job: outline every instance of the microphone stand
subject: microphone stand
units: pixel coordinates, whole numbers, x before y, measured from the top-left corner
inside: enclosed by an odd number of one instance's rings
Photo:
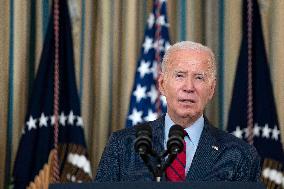
[[[150,172],[154,175],[155,179],[156,182],[160,182],[164,172],[167,167],[173,162],[177,155],[178,154],[171,154],[166,150],[160,155],[159,155],[152,149],[150,153],[151,154],[144,154],[140,153],[140,155],[145,164],[148,168]],[[155,158],[157,163],[153,166],[149,161],[150,157],[149,155],[150,155]],[[167,158],[167,159],[164,158],[168,157]]]
[[[167,143],[167,150],[166,150],[159,155],[152,147],[151,140],[152,136],[151,131],[151,127],[150,127],[146,125],[140,125],[137,130],[136,133],[136,137],[137,137],[134,144],[135,150],[138,152],[145,164],[153,175],[154,175],[156,182],[160,182],[163,175],[163,173],[168,166],[173,162],[177,155],[183,148],[183,143],[184,131],[182,127],[178,125],[173,125],[170,130],[169,133],[169,139]],[[150,160],[150,156],[151,156],[156,159],[155,164],[155,165],[148,160]]]

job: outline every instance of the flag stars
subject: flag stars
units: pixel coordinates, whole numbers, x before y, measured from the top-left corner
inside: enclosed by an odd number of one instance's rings
[[[35,119],[31,116],[30,116],[28,121],[26,123],[28,127],[29,132],[31,129],[36,129],[36,119]]]
[[[139,84],[138,84],[136,89],[133,93],[134,97],[135,96],[138,103],[142,100],[141,99],[146,97],[146,87],[143,87]]]
[[[156,40],[153,45],[153,46],[156,50],[160,52],[160,51],[164,51],[164,46],[163,48],[164,40],[162,39],[158,39],[160,40]]]
[[[55,116],[53,114],[51,117],[51,125],[55,125]]]
[[[166,22],[165,17],[166,16],[162,15],[158,17],[157,22],[158,25],[168,27],[168,24]]]
[[[246,128],[244,129],[245,137],[245,138],[249,138],[248,137],[250,133],[248,128]]]
[[[155,61],[153,61],[152,68],[150,69],[153,75],[153,78],[156,80],[158,76],[158,63]]]
[[[152,121],[156,119],[157,119],[158,115],[155,111],[154,113],[151,109],[148,110],[148,114],[144,119],[147,121]]]
[[[147,19],[148,27],[149,28],[151,28],[153,25],[155,21],[155,18],[152,12],[149,16],[148,21]]]
[[[233,133],[236,137],[241,138],[242,138],[243,131],[241,130],[239,126],[237,126],[235,131]]]
[[[144,53],[148,53],[148,52],[152,47],[153,39],[150,38],[146,36],[145,40],[143,44],[144,49]]]
[[[63,112],[62,111],[59,117],[60,124],[63,126],[65,126],[65,123],[67,118]]]
[[[128,119],[132,121],[132,125],[136,125],[137,123],[142,122],[142,116],[143,112],[142,111],[138,111],[136,110],[138,109],[134,108],[131,114],[132,115],[129,115]]]
[[[138,65],[136,69],[135,82],[132,89],[131,99],[130,104],[129,111],[127,119],[127,128],[145,120],[152,120],[156,115],[156,109],[160,114],[160,107],[162,111],[166,110],[166,99],[164,96],[162,99],[156,84],[157,80],[161,71],[160,60],[159,58],[156,60],[155,54],[160,56],[161,59],[165,51],[169,46],[169,36],[168,27],[169,25],[163,4],[167,1],[165,0],[160,0],[161,9],[159,13],[155,11],[149,14],[147,21],[146,26],[145,36],[142,43],[142,53],[140,57]],[[155,36],[154,27],[158,25],[161,26],[158,38]]]
[[[75,116],[74,115],[72,110],[71,110],[68,116],[68,124],[73,125],[74,123]]]
[[[265,124],[264,128],[262,130],[262,137],[267,138],[271,137],[270,136],[271,129],[268,127],[268,124]]]
[[[142,60],[140,65],[138,69],[139,73],[140,73],[140,77],[143,78],[144,78],[145,75],[150,73],[151,72],[149,68],[150,66],[150,62],[146,62],[143,60]]]
[[[24,127],[22,130],[22,134],[24,134],[27,132],[25,131],[30,131],[33,129],[40,129],[44,127],[47,127],[55,125],[55,115],[46,116],[43,112],[42,112],[40,117],[36,118],[33,118],[31,115],[26,123],[27,127]],[[59,122],[61,126],[66,126],[67,123],[71,126],[75,125],[75,120],[76,122],[76,126],[84,127],[83,126],[83,121],[81,117],[73,114],[75,113],[71,110],[67,116],[66,116],[63,111],[59,116],[58,115],[57,122]],[[47,121],[50,120],[50,123]],[[24,129],[27,128],[27,130]]]
[[[77,121],[76,126],[83,127],[83,119],[79,116],[77,116]]]
[[[159,95],[155,85],[151,85],[151,87],[150,91],[146,94],[150,97],[151,103],[155,103],[155,102],[158,97],[158,95]]]
[[[276,125],[275,125],[273,130],[272,131],[272,139],[275,139],[277,142],[278,138],[279,134],[280,134],[280,130],[278,129]]]
[[[264,138],[274,140],[276,141],[279,140],[280,131],[276,124],[273,129],[269,127],[269,124],[267,123],[262,126],[257,123],[255,123],[252,132],[253,132],[253,136],[256,137]],[[242,129],[238,126],[234,132],[231,134],[233,134],[238,137],[239,136],[241,136],[242,139],[242,135],[245,134],[245,137],[243,138],[247,138],[249,133],[248,129],[247,127]]]
[[[47,127],[48,126],[47,121],[48,121],[48,117],[43,114],[45,113],[41,113],[41,116],[39,120],[39,127],[43,127],[43,126]]]
[[[261,129],[256,122],[253,129],[253,133],[255,137],[256,136],[259,137],[260,135],[260,129]]]

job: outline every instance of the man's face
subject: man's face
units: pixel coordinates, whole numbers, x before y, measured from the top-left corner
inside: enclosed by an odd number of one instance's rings
[[[208,53],[202,51],[184,50],[180,50],[172,53],[168,63],[165,68],[165,71],[161,75],[159,79],[159,85],[161,93],[166,97],[167,103],[167,110],[170,116],[173,120],[178,122],[181,120],[190,120],[189,122],[195,121],[202,115],[206,105],[208,101],[212,99],[214,93],[216,82],[215,78],[211,72],[209,63],[210,57]]]

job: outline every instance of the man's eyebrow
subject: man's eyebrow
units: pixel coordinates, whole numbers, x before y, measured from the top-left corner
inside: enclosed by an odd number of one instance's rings
[[[187,71],[178,70],[174,70],[174,73],[187,73]]]
[[[193,75],[198,75],[207,76],[208,74],[204,72],[202,73],[196,73]]]

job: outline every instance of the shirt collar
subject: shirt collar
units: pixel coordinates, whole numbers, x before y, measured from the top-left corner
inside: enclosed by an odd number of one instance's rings
[[[188,127],[184,130],[186,131],[188,135],[190,140],[191,140],[195,147],[196,146],[198,145],[201,134],[204,127],[204,119],[203,115],[195,121],[192,125],[186,126]],[[168,139],[168,134],[171,127],[172,126],[176,124],[173,122],[168,114],[168,112],[165,117],[165,141],[169,140]]]

